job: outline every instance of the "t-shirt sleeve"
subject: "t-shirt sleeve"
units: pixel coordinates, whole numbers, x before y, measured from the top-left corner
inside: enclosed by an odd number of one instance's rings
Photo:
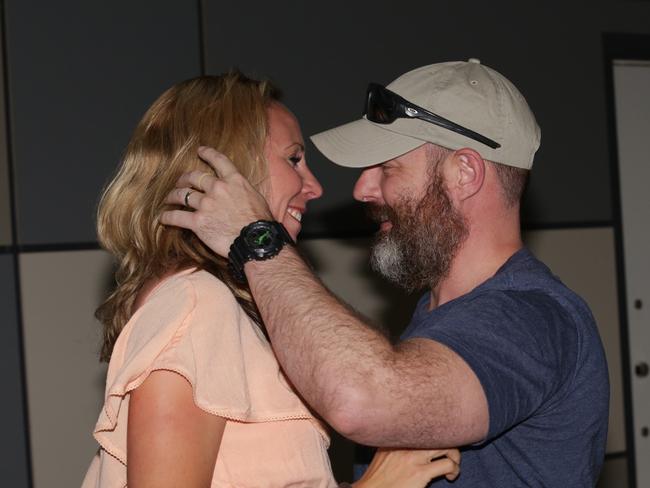
[[[489,409],[489,430],[485,441],[494,438],[546,406],[569,379],[575,370],[578,346],[576,329],[569,316],[557,301],[542,293],[490,291],[465,302],[436,316],[426,327],[419,327],[411,337],[423,337],[435,340],[446,345],[462,357],[472,369],[483,386]]]

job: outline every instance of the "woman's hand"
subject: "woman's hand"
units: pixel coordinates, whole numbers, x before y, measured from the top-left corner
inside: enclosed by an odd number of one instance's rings
[[[444,475],[449,481],[455,480],[460,471],[460,452],[456,449],[424,450],[415,449],[409,450],[396,450],[379,448],[376,453],[371,463],[361,479],[353,484],[354,488],[380,488],[411,487],[415,488],[424,487],[433,479]]]

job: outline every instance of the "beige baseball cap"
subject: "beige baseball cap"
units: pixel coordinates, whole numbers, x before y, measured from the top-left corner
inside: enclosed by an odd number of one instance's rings
[[[468,137],[424,120],[400,118],[389,124],[376,124],[364,118],[314,135],[311,139],[319,150],[329,159],[344,167],[365,167],[388,161],[429,142],[454,150],[466,147],[476,150],[485,159],[511,166],[528,169],[532,167],[534,155],[540,144],[541,133],[534,116],[525,99],[513,84],[502,75],[473,58],[465,62],[448,62],[429,65],[410,71],[393,81],[387,88],[412,103],[497,142],[501,146],[495,149]]]

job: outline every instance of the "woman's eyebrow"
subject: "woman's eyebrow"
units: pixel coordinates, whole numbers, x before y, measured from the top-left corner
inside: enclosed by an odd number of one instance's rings
[[[293,142],[295,143],[292,143],[285,148],[286,149],[292,148],[293,146],[297,146],[301,149],[300,150],[304,152],[305,150],[305,148],[303,144],[297,142]]]

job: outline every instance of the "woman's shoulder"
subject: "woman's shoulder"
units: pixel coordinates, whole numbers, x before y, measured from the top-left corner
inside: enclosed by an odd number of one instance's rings
[[[163,278],[144,299],[141,305],[128,321],[117,340],[114,353],[119,351],[127,355],[134,350],[138,350],[144,343],[159,342],[168,342],[174,338],[183,334],[190,328],[194,329],[206,322],[212,323],[216,321],[227,324],[238,321],[240,316],[238,303],[229,288],[219,279],[206,271],[193,268],[188,268],[169,275]]]
[[[197,292],[210,292],[232,296],[232,292],[226,283],[208,271],[201,269],[194,268],[190,270],[187,270],[183,273],[179,273],[179,278],[190,283]]]
[[[221,280],[207,271],[195,268],[187,268],[174,273],[162,279],[145,299],[142,307],[155,309],[162,304],[176,304],[189,301],[195,306],[210,304],[217,306],[222,305],[236,305],[236,300],[230,288]]]

